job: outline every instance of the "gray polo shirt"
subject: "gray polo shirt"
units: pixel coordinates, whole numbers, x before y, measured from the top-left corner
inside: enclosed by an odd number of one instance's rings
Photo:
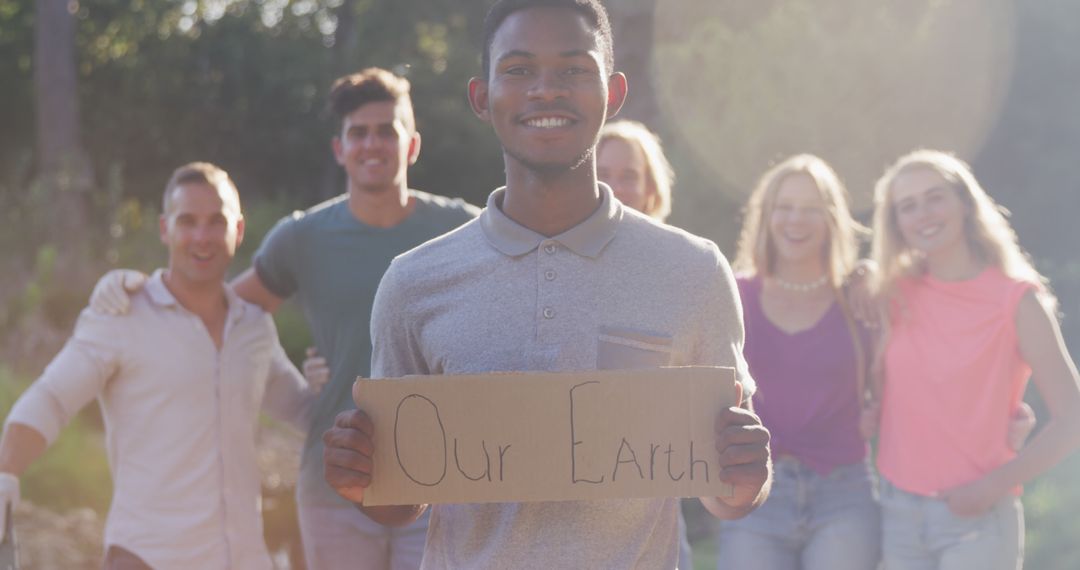
[[[394,260],[380,284],[372,313],[373,377],[395,377],[413,374],[463,374],[493,371],[565,371],[688,365],[735,366],[739,379],[750,393],[754,387],[742,356],[743,328],[737,290],[728,264],[714,243],[654,221],[622,206],[602,184],[602,203],[591,217],[564,233],[549,239],[516,223],[500,212],[503,190],[495,190],[479,218]],[[677,499],[434,505],[423,568],[675,568],[678,554]]]

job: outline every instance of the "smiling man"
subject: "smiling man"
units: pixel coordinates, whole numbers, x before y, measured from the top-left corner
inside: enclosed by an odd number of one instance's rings
[[[323,475],[321,434],[332,425],[336,413],[352,408],[351,385],[357,376],[369,376],[371,343],[369,325],[374,294],[385,269],[394,257],[473,218],[478,210],[465,203],[408,188],[407,169],[419,158],[421,138],[415,127],[409,81],[382,69],[370,68],[335,81],[328,100],[339,129],[332,141],[334,156],[347,173],[345,194],[283,219],[264,240],[254,258],[253,267],[236,279],[237,293],[272,311],[285,299],[295,295],[306,316],[318,351],[327,359],[331,379],[314,405],[296,492],[307,567],[322,570],[352,568],[405,570],[418,568],[427,532],[427,518],[403,528],[387,528],[372,521],[329,488]]]
[[[153,274],[139,293],[133,294],[128,316],[105,315],[88,308],[81,314],[72,338],[32,386],[19,398],[8,417],[0,447],[0,498],[6,505],[18,499],[18,476],[56,439],[62,427],[83,407],[97,397],[105,419],[107,452],[114,482],[114,495],[105,529],[105,569],[137,570],[146,568],[271,569],[271,562],[264,542],[260,512],[261,479],[256,459],[255,440],[259,410],[265,407],[273,416],[303,427],[314,393],[283,353],[271,317],[260,308],[242,301],[222,279],[243,237],[244,224],[236,188],[223,170],[206,163],[191,163],[176,170],[165,189],[159,236],[169,251],[168,267]]]
[[[501,0],[491,9],[485,22],[483,76],[469,81],[469,98],[477,117],[491,124],[504,149],[507,185],[492,193],[479,219],[395,259],[378,288],[372,321],[373,377],[480,373],[490,371],[574,371],[679,365],[714,365],[734,367],[746,402],[754,387],[741,353],[744,329],[729,265],[712,242],[657,223],[622,206],[596,178],[594,152],[601,125],[618,111],[626,95],[626,78],[613,70],[611,33],[605,9],[595,0]],[[677,562],[677,499],[434,505],[423,568],[674,568]],[[706,497],[701,500],[714,515],[732,519],[751,511],[767,494],[769,475],[768,433],[750,410],[730,407],[716,417],[716,446],[724,480],[735,485],[733,498]],[[359,504],[377,469],[372,463],[372,423],[362,410],[341,413],[325,436],[326,480],[344,497]],[[363,508],[375,519],[389,525],[407,524],[427,510],[426,504]]]
[[[372,521],[333,491],[324,480],[322,433],[332,425],[336,413],[352,408],[351,385],[357,376],[368,376],[371,356],[370,321],[373,298],[382,274],[395,256],[456,227],[477,215],[478,209],[465,203],[408,188],[407,169],[418,160],[422,140],[416,128],[408,81],[386,70],[372,67],[338,79],[331,88],[328,105],[335,118],[335,134],[331,141],[334,156],[346,173],[346,191],[342,195],[282,219],[264,239],[254,257],[253,266],[233,281],[238,296],[272,312],[286,299],[295,296],[306,317],[317,348],[329,365],[329,382],[313,406],[298,479],[297,504],[307,566],[314,569],[361,568],[376,570],[410,570],[419,566],[427,530],[426,517],[403,528],[387,528]],[[91,304],[104,311],[123,312],[126,301],[123,272],[112,272],[97,289]]]

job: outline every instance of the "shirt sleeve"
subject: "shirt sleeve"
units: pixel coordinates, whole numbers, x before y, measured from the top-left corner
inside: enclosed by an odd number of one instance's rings
[[[269,377],[262,407],[274,419],[288,423],[302,432],[306,432],[310,425],[310,410],[315,396],[305,378],[289,359],[279,343],[275,333],[274,346],[268,371]]]
[[[107,382],[117,374],[121,367],[121,348],[124,344],[124,322],[127,317],[105,315],[86,308],[80,316],[73,334],[58,355],[52,360],[43,373],[16,402],[5,423],[19,423],[32,428],[41,433],[49,445],[57,439],[62,428],[87,404],[95,399],[105,388]]]
[[[303,212],[294,212],[293,214],[282,219],[268,232],[254,256],[253,263],[256,273],[264,286],[273,294],[283,299],[291,296],[297,291],[299,270],[297,266],[298,258],[296,254],[299,236],[299,221],[303,216]]]
[[[411,375],[431,374],[416,338],[416,328],[419,324],[409,313],[409,294],[404,290],[407,280],[400,279],[396,260],[390,266],[381,280],[374,299],[371,322],[371,335],[373,346],[371,369],[371,378],[393,378]]]
[[[742,307],[735,279],[728,262],[719,250],[715,248],[716,264],[712,275],[708,280],[707,286],[703,288],[706,293],[700,301],[698,330],[699,334],[692,363],[700,365],[733,367],[735,371],[736,379],[743,387],[743,399],[749,399],[756,391],[756,384],[749,372],[748,366],[743,354],[744,340],[744,328]]]

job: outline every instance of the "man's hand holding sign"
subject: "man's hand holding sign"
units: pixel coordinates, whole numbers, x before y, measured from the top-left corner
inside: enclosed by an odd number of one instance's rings
[[[362,506],[371,517],[386,525],[405,524],[420,514],[424,507],[399,504],[576,500],[697,495],[714,515],[728,519],[744,515],[765,496],[769,477],[768,433],[753,412],[738,406],[742,394],[730,368],[691,367],[649,370],[586,372],[571,374],[523,373],[449,377],[416,377],[392,380],[358,380],[353,393],[360,409],[341,413],[324,437],[326,479],[342,496]],[[374,477],[376,462],[380,465],[377,481]]]

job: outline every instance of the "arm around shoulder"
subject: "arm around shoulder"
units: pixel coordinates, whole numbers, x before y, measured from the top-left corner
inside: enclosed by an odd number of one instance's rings
[[[89,304],[92,309],[103,314],[119,315],[126,314],[129,310],[132,294],[138,291],[144,286],[148,276],[140,271],[129,269],[113,269],[102,276],[96,284],[92,292]]]
[[[283,298],[270,291],[263,282],[255,268],[251,267],[239,275],[230,283],[237,295],[246,301],[257,305],[267,312],[272,313],[278,309],[283,301]]]

